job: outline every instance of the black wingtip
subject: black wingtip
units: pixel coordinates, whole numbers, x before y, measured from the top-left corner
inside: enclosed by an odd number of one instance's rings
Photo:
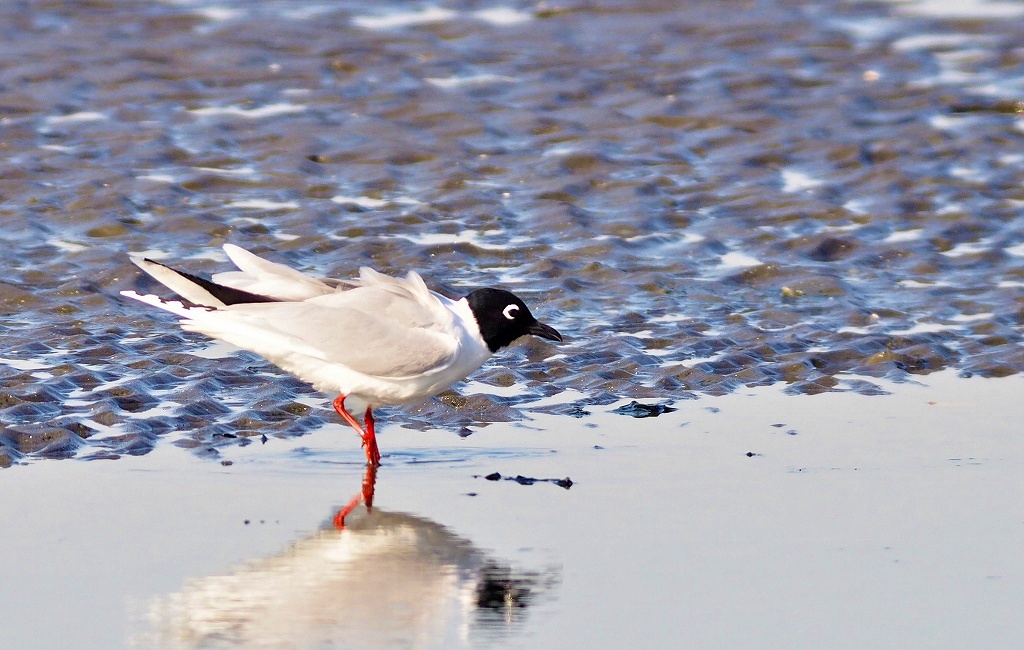
[[[218,284],[212,281],[174,268],[145,257],[144,261],[164,267],[200,286],[225,305],[248,303],[280,302],[277,299]]]

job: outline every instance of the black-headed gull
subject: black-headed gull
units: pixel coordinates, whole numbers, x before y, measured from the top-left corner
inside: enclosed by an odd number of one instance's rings
[[[456,301],[430,291],[420,276],[412,270],[403,278],[394,278],[364,267],[357,279],[334,286],[283,265],[266,260],[230,243],[223,249],[239,270],[216,274],[208,280],[135,255],[131,260],[147,273],[182,297],[184,301],[162,299],[155,295],[123,291],[124,295],[178,315],[184,330],[199,332],[254,352],[323,391],[340,393],[332,403],[339,415],[361,435],[369,464],[379,465],[380,455],[375,437],[372,409],[379,406],[408,404],[433,396],[469,375],[496,352],[527,333],[561,342],[559,331],[536,320],[522,300],[510,292],[492,288],[479,289]],[[365,409],[363,427],[345,406],[346,399]]]

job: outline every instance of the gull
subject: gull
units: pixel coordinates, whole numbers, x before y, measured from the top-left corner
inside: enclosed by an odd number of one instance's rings
[[[498,351],[526,334],[562,342],[559,331],[535,319],[526,304],[511,292],[495,288],[476,289],[461,299],[451,299],[429,290],[419,273],[410,270],[404,278],[391,277],[364,266],[356,279],[330,284],[284,265],[268,261],[236,245],[226,244],[223,249],[238,270],[215,274],[209,280],[140,256],[130,257],[137,266],[182,298],[176,301],[128,290],[120,294],[178,315],[183,330],[201,333],[256,353],[323,392],[338,393],[332,407],[360,435],[369,465],[378,466],[381,458],[375,435],[373,409],[380,406],[410,404],[435,395],[471,374]],[[363,425],[351,414],[364,409]]]

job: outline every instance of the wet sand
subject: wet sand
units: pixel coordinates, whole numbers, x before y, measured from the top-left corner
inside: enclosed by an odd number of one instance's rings
[[[230,241],[317,275],[348,279],[365,263],[392,274],[418,268],[432,287],[453,297],[487,284],[511,288],[568,336],[559,347],[534,342],[507,352],[505,365],[481,370],[477,382],[514,389],[498,397],[446,398],[405,417],[404,425],[462,431],[525,416],[517,404],[569,391],[580,394],[563,414],[624,399],[676,400],[783,382],[794,392],[873,391],[875,378],[895,380],[953,367],[965,375],[1004,376],[1024,372],[1021,326],[1024,253],[1020,211],[1024,165],[1019,110],[1021,13],[944,18],[945,3],[675,3],[460,7],[193,0],[188,2],[0,6],[3,156],[0,160],[1,217],[11,253],[0,257],[0,381],[0,466],[31,458],[106,457],[142,454],[164,442],[206,450],[239,444],[257,434],[299,437],[333,420],[307,403],[320,397],[250,355],[181,356],[206,342],[122,300],[120,290],[155,290],[126,259],[138,251],[202,274],[224,269],[220,245]],[[840,383],[844,373],[859,375],[864,383]]]
[[[297,440],[277,440],[225,452],[229,467],[167,446],[139,458],[83,463],[38,463],[6,474],[0,520],[17,523],[18,534],[0,536],[0,557],[6,558],[0,603],[6,615],[5,639],[16,647],[247,647],[308,647],[309,639],[330,640],[334,647],[621,647],[642,639],[651,645],[699,647],[804,647],[1011,646],[1020,640],[1018,608],[1024,597],[1024,511],[1019,476],[1024,467],[1019,441],[1021,379],[964,380],[942,372],[921,382],[886,386],[893,394],[794,396],[766,387],[688,402],[675,412],[642,420],[605,411],[580,419],[542,415],[522,424],[495,425],[463,441],[446,432],[389,428],[380,436],[387,452],[377,480],[373,507],[402,532],[403,561],[417,567],[422,596],[383,635],[373,602],[350,600],[358,586],[392,606],[413,588],[408,578],[374,582],[367,574],[390,575],[396,554],[373,555],[380,542],[351,531],[347,547],[331,520],[360,490],[363,470],[352,434],[334,425]],[[345,605],[326,619],[307,598],[268,607],[260,591],[280,573]],[[475,598],[481,566],[489,564],[514,587],[503,609]],[[478,478],[493,471],[537,477],[572,477],[572,489]],[[358,505],[348,524],[357,530],[367,513]],[[40,625],[41,610],[60,617],[61,625]]]

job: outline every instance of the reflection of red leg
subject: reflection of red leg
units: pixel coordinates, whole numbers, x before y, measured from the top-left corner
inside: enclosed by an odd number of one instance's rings
[[[352,498],[350,502],[335,515],[333,522],[334,527],[340,530],[345,528],[345,519],[358,505],[362,499],[362,495],[360,494]]]
[[[366,451],[367,462],[372,465],[379,465],[380,461],[380,453],[377,444],[374,431],[374,422],[371,408],[367,408],[365,416],[366,426],[366,430],[358,422],[347,410],[344,405],[345,395],[339,395],[333,402],[333,406],[340,416],[351,426],[358,432],[362,439],[363,445]]]
[[[350,502],[335,515],[333,522],[334,527],[340,530],[345,528],[345,519],[358,505],[361,501],[365,503],[368,512],[372,510],[372,503],[374,494],[377,466],[372,464],[368,464],[363,479],[361,492],[350,500]]]
[[[368,512],[372,510],[377,469],[377,465],[369,464],[366,468],[362,485],[362,497]]]

